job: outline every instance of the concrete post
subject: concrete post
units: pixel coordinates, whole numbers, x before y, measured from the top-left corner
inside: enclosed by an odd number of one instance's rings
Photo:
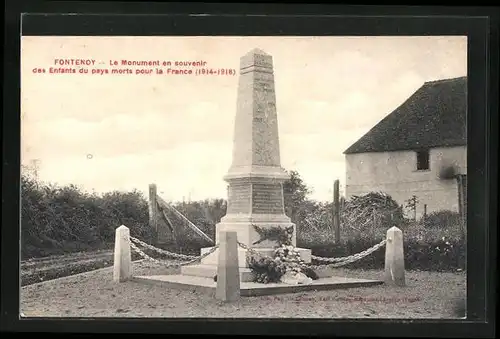
[[[405,286],[405,272],[404,255],[403,238],[402,231],[398,228],[394,226],[387,231],[387,237],[385,259],[385,269],[384,280],[386,284],[398,286]]]
[[[223,231],[219,233],[219,252],[217,272],[216,298],[223,301],[237,301],[240,297],[240,278],[238,260],[238,255],[237,232],[227,232]]]
[[[114,263],[113,280],[116,282],[122,282],[128,280],[132,277],[132,263],[131,256],[130,235],[129,230],[130,229],[123,225],[116,229],[115,236]]]

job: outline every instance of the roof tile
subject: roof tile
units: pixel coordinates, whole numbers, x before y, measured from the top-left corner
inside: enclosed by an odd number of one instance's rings
[[[467,77],[457,78],[427,82],[400,106],[383,119],[356,142],[347,149],[344,154],[406,150],[422,148],[445,147],[466,145],[466,131]]]

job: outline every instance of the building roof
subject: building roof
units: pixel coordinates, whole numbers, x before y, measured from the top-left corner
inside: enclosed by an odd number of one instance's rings
[[[345,151],[344,154],[421,149],[425,148],[459,146],[466,145],[466,131],[467,77],[457,78],[426,82],[409,98],[401,105],[388,115]]]

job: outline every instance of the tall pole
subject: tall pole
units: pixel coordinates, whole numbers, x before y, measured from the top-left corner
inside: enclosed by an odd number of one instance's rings
[[[339,180],[335,180],[334,184],[333,201],[333,224],[335,235],[335,242],[338,243],[340,242],[340,203],[339,184]]]
[[[155,236],[155,240],[157,243],[158,239],[158,220],[157,216],[158,214],[157,193],[157,188],[156,184],[150,184],[149,187],[149,199],[148,203],[149,211],[149,223],[151,228],[154,232]]]
[[[415,195],[413,198],[413,205],[414,219],[416,222],[417,218],[417,201]]]

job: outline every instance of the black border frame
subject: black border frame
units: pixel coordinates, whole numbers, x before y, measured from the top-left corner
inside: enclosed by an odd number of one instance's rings
[[[3,135],[3,188],[2,192],[1,283],[1,319],[2,331],[48,332],[127,333],[181,333],[315,335],[439,336],[475,337],[494,336],[495,305],[491,303],[496,297],[494,262],[496,258],[497,191],[498,105],[498,14],[493,7],[457,7],[347,6],[339,7],[327,5],[221,4],[197,3],[197,8],[192,4],[75,2],[71,1],[36,2],[31,3],[9,0],[6,6],[6,15]],[[289,319],[285,320],[230,319],[125,319],[99,318],[90,322],[73,319],[18,319],[19,285],[18,279],[19,257],[19,222],[20,79],[19,74],[21,13],[31,13],[22,15],[23,35],[294,35],[467,35],[469,40],[468,53],[468,137],[468,245],[467,320],[412,320],[408,319],[318,320]],[[189,13],[210,15],[188,16]],[[63,15],[67,13],[79,13],[79,15]]]

